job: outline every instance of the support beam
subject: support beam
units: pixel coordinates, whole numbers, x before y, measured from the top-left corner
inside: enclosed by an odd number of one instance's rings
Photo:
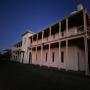
[[[85,51],[85,67],[86,65],[85,70],[86,71],[85,74],[88,75],[89,74],[89,70],[88,57],[88,46],[87,37],[85,35],[84,39]]]
[[[38,33],[37,35],[37,44],[38,42]]]
[[[50,29],[49,36],[51,36],[51,26],[49,27]]]
[[[59,56],[58,67],[60,70],[60,66],[61,58],[61,42],[59,42]]]
[[[32,55],[33,55],[32,52],[32,47],[31,50],[31,64],[33,64],[32,60],[33,62],[32,58],[33,60]]]
[[[68,69],[68,65],[67,67],[68,63],[68,40],[66,40],[66,62],[65,60],[66,68],[66,72]]]
[[[38,64],[37,61],[38,61],[37,58],[37,46],[36,49],[36,64]]]
[[[42,42],[43,44],[43,39],[44,31],[42,31]]]
[[[42,65],[43,61],[43,45],[41,45],[41,58],[40,67]]]
[[[87,27],[86,16],[86,10],[83,10],[83,16],[84,28],[84,33],[85,31],[87,36]]]
[[[59,22],[59,38],[61,38],[61,22]]]
[[[49,68],[51,60],[51,54],[50,56],[51,52],[50,47],[50,42],[49,45],[49,54],[48,65]]]
[[[68,36],[68,18],[66,18],[66,36]]]
[[[83,16],[84,28],[85,35],[84,40],[85,52],[85,67],[86,65],[85,70],[86,71],[85,74],[88,75],[89,74],[89,70],[88,59],[88,48],[87,35],[87,28],[86,15],[86,10],[83,10]]]

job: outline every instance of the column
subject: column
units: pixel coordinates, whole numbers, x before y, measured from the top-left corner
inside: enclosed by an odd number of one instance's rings
[[[89,74],[89,70],[88,59],[88,46],[87,37],[85,35],[84,39],[85,51],[85,72],[86,70],[85,74],[88,75]]]
[[[50,25],[49,30],[50,30],[49,35],[49,39],[51,42],[51,27]]]
[[[50,46],[50,42],[49,44],[49,57],[48,66],[49,68],[51,60],[51,56],[50,53],[51,55]]]
[[[68,18],[66,18],[66,36],[68,36]]]
[[[38,33],[37,35],[37,40],[36,38],[38,44]]]
[[[36,64],[38,64],[37,61],[38,61],[37,58],[38,60],[37,55],[37,46],[36,48],[36,53],[35,58],[36,56],[35,60],[36,58]]]
[[[40,65],[42,65],[43,61],[43,45],[41,45],[41,60]]]
[[[44,31],[42,31],[42,42],[43,44],[43,39]]]
[[[68,40],[66,40],[66,58],[65,62],[66,66],[66,72],[68,69]]]
[[[68,40],[66,40],[66,72],[68,69]],[[66,36],[68,36],[68,18],[66,18]]]
[[[33,44],[33,35],[32,37],[32,46]]]
[[[50,29],[50,33],[49,34],[51,37],[51,26],[49,27]]]
[[[60,70],[60,64],[61,60],[60,62],[61,58],[61,42],[59,40],[59,56],[58,67]]]
[[[84,28],[85,35],[84,39],[85,51],[85,67],[86,65],[85,70],[86,71],[85,74],[88,75],[89,74],[89,70],[88,59],[88,48],[87,35],[87,28],[86,15],[86,10],[83,10],[83,16]]]
[[[32,59],[33,61],[32,56],[32,47],[31,49],[31,64],[33,64],[33,62]]]
[[[86,33],[87,35],[87,27],[86,16],[86,10],[83,10],[83,18],[84,26],[84,30]]]
[[[59,38],[61,38],[61,22],[59,22]]]

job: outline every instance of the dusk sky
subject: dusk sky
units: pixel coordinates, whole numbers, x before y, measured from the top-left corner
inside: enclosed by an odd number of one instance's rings
[[[49,25],[54,23],[58,21],[59,20],[63,19],[64,17],[69,15],[73,10],[76,10],[76,6],[81,3],[83,4],[86,9],[90,12],[90,0],[0,0],[0,49],[5,49],[9,48],[14,44],[20,40],[21,40],[21,34],[26,31],[30,28],[31,31],[33,32],[37,32],[41,30]]]

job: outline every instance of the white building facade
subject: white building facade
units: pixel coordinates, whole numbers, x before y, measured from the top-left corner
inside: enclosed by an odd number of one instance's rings
[[[59,69],[71,70],[78,71],[84,71],[86,75],[90,73],[90,38],[90,17],[88,13],[85,9],[82,9],[78,11],[74,13],[73,13],[66,17],[62,20],[54,24],[49,26],[43,30],[39,32],[35,33],[29,32],[24,33],[22,36],[22,42],[21,51],[20,57],[21,57],[19,61],[23,63],[28,63],[36,65],[51,67],[55,67]]]

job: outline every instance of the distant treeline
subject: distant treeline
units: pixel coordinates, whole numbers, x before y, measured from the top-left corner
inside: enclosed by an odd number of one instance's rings
[[[7,50],[0,52],[0,60],[10,60],[11,56],[11,50]]]

